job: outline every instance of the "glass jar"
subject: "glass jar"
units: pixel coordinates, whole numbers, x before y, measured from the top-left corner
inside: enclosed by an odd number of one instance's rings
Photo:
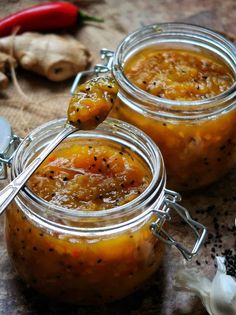
[[[233,168],[236,161],[236,110],[235,106],[236,94],[236,82],[228,90],[214,97],[195,101],[176,101],[155,96],[139,88],[130,82],[124,72],[124,64],[139,51],[152,46],[168,49],[182,49],[197,52],[204,52],[215,57],[230,68],[235,81],[236,71],[236,50],[235,46],[219,34],[208,29],[197,26],[177,23],[169,23],[167,24],[155,24],[143,27],[124,38],[117,48],[113,56],[113,65],[110,59],[107,64],[119,86],[119,98],[114,107],[112,116],[137,126],[152,138],[161,150],[166,165],[168,187],[178,190],[186,190],[198,188],[209,184],[217,180]],[[96,73],[106,71],[98,64],[95,68]],[[103,50],[102,57],[106,56],[107,52]],[[111,57],[111,51],[107,54]]]
[[[142,284],[157,270],[164,252],[165,244],[174,245],[180,250],[187,260],[197,254],[206,236],[206,230],[204,226],[191,219],[186,209],[179,205],[180,195],[165,188],[166,180],[165,170],[161,154],[153,141],[141,131],[126,123],[112,119],[108,119],[95,130],[77,132],[69,136],[74,139],[78,138],[87,141],[104,139],[132,150],[148,165],[152,174],[152,179],[147,189],[135,199],[124,205],[107,210],[91,211],[80,211],[57,206],[38,197],[26,186],[18,194],[7,210],[5,220],[5,234],[9,256],[18,273],[26,283],[40,292],[61,301],[82,304],[90,304],[107,302],[122,298],[135,290]],[[15,152],[11,167],[11,178],[14,179],[41,150],[64,128],[65,120],[61,119],[46,123],[31,132],[21,143]],[[180,215],[181,219],[194,234],[195,238],[192,249],[187,248],[168,233],[165,221],[169,221],[173,212]]]

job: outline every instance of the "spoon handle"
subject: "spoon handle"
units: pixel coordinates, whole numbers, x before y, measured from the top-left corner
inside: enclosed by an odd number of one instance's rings
[[[57,146],[60,142],[64,140],[67,136],[74,132],[78,129],[71,125],[67,125],[65,129],[63,129],[35,159],[27,166],[25,170],[21,173],[11,182],[4,188],[0,191],[0,216],[2,213],[9,204],[13,199],[22,187],[33,173],[45,159]]]

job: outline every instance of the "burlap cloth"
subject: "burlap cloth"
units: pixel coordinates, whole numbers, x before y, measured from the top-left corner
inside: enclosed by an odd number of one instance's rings
[[[186,10],[179,10],[179,1],[152,1],[134,0],[130,1],[120,0],[121,1],[113,0],[101,1],[101,0],[84,7],[88,13],[104,17],[105,21],[103,24],[88,23],[82,27],[77,29],[72,35],[81,41],[85,46],[89,48],[93,56],[94,63],[99,61],[99,52],[101,48],[115,49],[124,36],[142,25],[156,22],[177,21],[175,20],[196,23],[214,28],[220,31],[226,31],[231,35],[232,28],[230,26],[231,19],[221,18],[231,14],[232,9],[224,0],[224,6],[221,5],[221,1],[204,1],[204,8],[196,2],[188,1],[181,1],[182,5]],[[45,78],[17,68],[17,78],[22,89],[29,99],[27,100],[20,96],[13,84],[10,84],[8,89],[0,93],[0,116],[6,117],[11,124],[14,131],[17,135],[23,136],[32,129],[46,121],[60,117],[65,117],[68,101],[70,97],[69,91],[73,81],[72,79],[62,83],[53,83]],[[0,17],[1,17],[26,7],[46,1],[6,1],[0,0]],[[228,3],[232,5],[232,0]]]

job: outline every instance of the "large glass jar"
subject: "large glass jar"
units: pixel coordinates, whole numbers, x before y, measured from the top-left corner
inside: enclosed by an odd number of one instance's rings
[[[196,255],[205,238],[206,230],[201,224],[191,219],[187,211],[176,202],[181,199],[178,194],[165,188],[166,181],[165,170],[161,154],[154,142],[142,132],[129,124],[117,120],[109,119],[95,130],[89,131],[81,131],[70,135],[70,139],[81,139],[84,143],[96,140],[105,140],[132,150],[144,161],[151,171],[152,179],[147,189],[136,198],[124,205],[105,210],[91,211],[84,211],[62,207],[46,201],[38,197],[26,186],[18,194],[7,210],[5,221],[5,232],[8,252],[12,262],[19,274],[26,283],[40,292],[61,301],[84,304],[109,302],[123,297],[134,291],[142,284],[157,270],[164,252],[165,243],[175,245],[182,253],[187,260]],[[32,131],[22,142],[15,153],[11,168],[11,178],[14,179],[49,141],[64,128],[65,120],[61,119],[49,122]],[[194,234],[196,238],[190,250],[167,233],[165,221],[169,220],[173,211],[178,214]]]
[[[187,190],[202,187],[215,181],[232,169],[236,161],[236,102],[236,85],[235,81],[236,71],[236,50],[234,45],[218,33],[198,26],[174,23],[168,24],[157,24],[146,26],[127,36],[116,49],[111,70],[119,86],[119,97],[112,114],[115,117],[128,122],[140,128],[153,139],[161,150],[166,166],[168,187],[178,190]],[[166,49],[183,49],[190,52],[204,53],[215,58],[227,66],[233,77],[233,83],[230,88],[220,94],[213,97],[192,101],[178,101],[152,95],[139,88],[128,79],[124,71],[125,66],[132,56],[145,48],[153,46]]]

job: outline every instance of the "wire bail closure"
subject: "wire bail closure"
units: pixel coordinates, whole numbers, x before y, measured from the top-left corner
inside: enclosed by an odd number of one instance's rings
[[[103,64],[97,64],[91,69],[79,72],[75,78],[70,91],[71,94],[74,95],[76,94],[76,91],[79,84],[81,84],[81,81],[83,77],[88,76],[93,76],[93,75],[97,76],[111,71],[112,67],[114,52],[105,48],[100,51],[101,60],[105,61],[104,62]]]
[[[162,209],[158,210],[154,209],[153,212],[157,214],[158,218],[156,221],[151,224],[150,228],[153,234],[159,239],[163,242],[169,245],[174,245],[182,254],[186,260],[190,260],[194,256],[196,255],[206,239],[207,231],[206,227],[198,222],[192,219],[188,211],[183,207],[176,202],[181,201],[181,195],[171,190],[165,189],[165,194]],[[196,237],[196,241],[192,249],[189,249],[178,241],[173,238],[163,227],[164,223],[171,220],[171,211],[174,209],[184,222],[188,224],[193,231]]]
[[[5,118],[1,117],[0,118],[0,129],[1,133],[0,146],[0,180],[3,180],[7,178],[7,166],[10,166],[11,162],[12,159],[15,153],[16,149],[22,140],[21,138],[16,135],[12,133],[12,131],[11,127],[9,123]]]
[[[22,139],[16,135],[12,135],[12,138],[9,143],[9,146],[5,152],[1,153],[0,154],[0,180],[3,180],[7,178],[7,166],[10,166],[12,159],[14,156],[16,149],[20,143],[21,143]]]

